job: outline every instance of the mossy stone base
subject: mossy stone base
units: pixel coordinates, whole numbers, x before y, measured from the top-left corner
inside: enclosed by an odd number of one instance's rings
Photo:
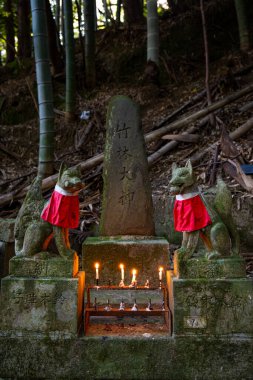
[[[78,262],[79,260],[77,254],[75,254],[73,259],[67,259],[63,258],[59,255],[55,256],[50,253],[46,252],[42,252],[30,257],[22,257],[16,256],[11,259],[9,264],[10,266],[10,275],[17,277],[32,277],[36,278],[43,277],[58,277],[71,278],[78,273]]]
[[[172,314],[173,326],[173,335],[222,335],[231,334],[236,335],[241,334],[253,336],[253,315],[252,311],[253,303],[253,283],[251,279],[246,278],[224,279],[181,279],[174,277],[172,272],[168,270],[167,275],[169,294],[169,303]]]
[[[95,270],[94,265],[96,261],[100,263],[99,273],[100,275],[99,283],[102,285],[108,285],[109,280],[111,285],[118,285],[122,276],[118,265],[122,262],[125,266],[125,284],[128,285],[131,283],[132,276],[131,272],[133,268],[137,269],[137,281],[139,286],[143,286],[148,278],[152,287],[159,287],[158,268],[163,265],[164,269],[168,268],[169,259],[169,245],[166,239],[153,237],[121,236],[117,237],[99,237],[86,239],[83,245],[82,268],[86,274],[86,285],[95,285]]]
[[[55,339],[35,337],[0,336],[0,377],[6,379],[59,379],[102,380],[111,379],[138,380],[224,380],[252,380],[252,360],[253,340],[244,338],[238,339],[225,339],[198,337],[146,337],[142,336],[138,337],[86,337],[71,339]]]
[[[214,260],[209,260],[206,258],[194,258],[186,260],[180,258],[180,256],[175,252],[174,259],[174,272],[176,277],[185,279],[188,278],[215,278],[213,279],[222,278],[242,278],[246,276],[246,267],[244,259],[238,256],[231,256],[231,257]]]
[[[15,334],[25,334],[29,332],[38,332],[47,334],[52,337],[56,336],[76,336],[81,325],[84,290],[84,272],[79,272],[78,276],[74,278],[35,278],[15,277],[10,276],[2,279],[2,286],[0,318],[0,330],[7,331],[11,331]]]

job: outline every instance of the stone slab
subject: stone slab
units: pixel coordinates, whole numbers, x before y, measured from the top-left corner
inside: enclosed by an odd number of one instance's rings
[[[119,265],[122,262],[125,266],[125,284],[128,285],[131,283],[132,276],[131,272],[133,268],[137,269],[137,281],[139,286],[143,286],[148,278],[150,282],[150,286],[155,287],[159,287],[158,268],[163,265],[164,269],[168,268],[169,259],[169,245],[166,239],[151,237],[142,237],[126,236],[122,237],[105,237],[87,238],[83,245],[82,268],[86,274],[86,285],[95,285],[95,270],[94,265],[96,261],[100,263],[99,273],[100,275],[99,283],[102,285],[108,285],[109,280],[111,285],[118,285],[121,279]],[[163,278],[165,284],[165,276]]]
[[[24,379],[57,379],[104,380],[109,379],[114,380],[204,380],[252,380],[253,366],[252,360],[253,340],[244,338],[233,339],[212,337],[179,337],[155,336],[151,334],[147,336],[108,337],[104,336],[96,337],[87,337],[68,339],[55,339],[35,337],[0,336],[0,376],[5,379],[14,379],[18,377]]]
[[[246,264],[243,258],[236,256],[229,257],[222,259],[213,260],[209,260],[206,258],[198,258],[188,259],[186,263],[184,260],[180,260],[178,255],[175,252],[174,259],[174,272],[176,277],[185,279],[188,278],[212,278],[216,279],[221,278],[242,278],[246,276]]]
[[[252,279],[245,278],[223,279],[179,279],[173,276],[173,272],[168,270],[167,275],[169,294],[169,305],[172,313],[173,327],[173,335],[224,335],[228,334],[233,335],[240,335],[240,334],[253,336],[253,283]]]
[[[103,176],[103,188],[102,207],[100,223],[100,236],[129,235],[140,235],[153,236],[155,232],[153,216],[153,208],[146,150],[143,133],[141,126],[140,111],[138,105],[129,98],[125,96],[114,96],[110,102],[107,114],[106,139],[105,146]]]
[[[76,336],[81,326],[83,308],[84,284],[84,272],[79,272],[78,276],[74,278],[36,278],[38,279],[15,277],[10,276],[2,279],[1,297],[0,326],[0,330],[5,331],[11,331],[22,335],[31,332],[43,333],[54,336]]]
[[[15,219],[10,219],[12,218],[6,219],[0,218],[0,241],[11,243],[14,242],[15,238],[14,237],[14,233]]]
[[[97,301],[98,306],[106,304],[109,298],[111,304],[114,305],[119,306],[122,299],[125,303],[126,307],[129,307],[133,305],[135,298],[138,305],[147,305],[150,298],[152,303],[153,304],[162,305],[163,299],[163,291],[160,289],[134,289],[119,289],[115,290],[105,289],[101,289],[92,288],[90,291],[90,299],[93,304],[95,297]],[[85,294],[85,299],[87,302],[87,291]]]
[[[76,253],[73,259],[66,259],[59,256],[60,255],[55,256],[46,252],[42,252],[31,257],[22,257],[16,256],[11,259],[9,264],[10,266],[10,275],[17,277],[31,277],[35,278],[44,277],[57,277],[71,278],[78,273],[78,265],[79,259]]]

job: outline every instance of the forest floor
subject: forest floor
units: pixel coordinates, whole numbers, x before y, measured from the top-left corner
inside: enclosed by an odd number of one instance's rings
[[[70,167],[103,152],[105,139],[106,112],[111,97],[115,95],[128,95],[140,105],[143,130],[144,134],[154,130],[174,112],[205,89],[205,77],[204,56],[202,61],[187,61],[184,56],[176,57],[172,63],[164,54],[161,62],[162,76],[160,85],[146,83],[144,76],[144,67],[140,71],[140,64],[136,66],[135,75],[128,74],[121,80],[113,80],[113,68],[106,67],[110,59],[108,42],[105,48],[101,47],[105,37],[101,35],[98,56],[98,76],[104,75],[104,79],[98,78],[98,86],[92,91],[87,91],[79,85],[76,101],[76,119],[72,122],[66,122],[64,118],[64,75],[54,79],[56,144],[55,151],[55,168],[57,172],[61,162],[65,161]],[[22,71],[13,66],[8,70],[0,69],[0,112],[1,118],[0,141],[0,186],[1,196],[13,192],[17,194],[36,177],[38,157],[38,120],[36,94],[36,79],[34,66],[30,64]],[[219,123],[211,127],[209,119],[201,119],[174,132],[181,135],[190,127],[194,125],[197,129],[195,142],[179,142],[176,148],[164,155],[150,167],[150,177],[153,195],[169,195],[168,185],[173,161],[182,166],[196,154],[219,142],[221,137],[221,125],[224,125],[228,133],[232,132],[253,116],[253,92],[218,110],[216,114]],[[253,75],[253,54],[243,55],[237,51],[230,51],[210,63],[210,82],[213,102],[225,97],[252,83]],[[82,174],[86,187],[80,195],[81,203],[81,227],[73,233],[80,244],[91,232],[91,227],[99,223],[101,193],[102,189],[102,164]],[[243,182],[222,172],[222,158],[220,154],[214,159],[217,164],[213,165],[215,150],[215,145],[194,166],[199,184],[203,188],[210,186],[210,175],[215,167],[214,175],[221,174],[232,192],[233,197],[237,197],[240,202],[247,198],[253,198],[253,189],[242,187]],[[236,140],[236,147],[242,163],[253,164],[253,128],[248,133]],[[166,124],[190,115],[208,106],[205,96],[180,112]],[[14,195],[13,201],[0,206],[0,217],[8,218],[16,216],[20,206]],[[147,145],[147,154],[150,155],[166,144],[166,140],[159,139]],[[77,55],[77,81],[82,82],[80,51]],[[88,120],[81,120],[82,111],[91,111]],[[48,189],[44,194],[46,198],[50,196],[52,189]],[[103,54],[107,54],[107,62],[103,63]],[[249,105],[247,110],[243,109],[244,105]]]

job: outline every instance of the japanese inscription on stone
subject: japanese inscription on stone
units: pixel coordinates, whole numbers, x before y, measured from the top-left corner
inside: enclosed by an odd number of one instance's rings
[[[141,128],[139,109],[137,105],[130,99],[124,96],[116,96],[112,100],[109,106],[107,117],[107,130],[104,163],[103,179],[104,183],[100,235],[105,236],[128,235],[135,235],[150,236],[154,235],[154,228],[152,198],[150,184],[148,174],[148,167],[143,134]]]

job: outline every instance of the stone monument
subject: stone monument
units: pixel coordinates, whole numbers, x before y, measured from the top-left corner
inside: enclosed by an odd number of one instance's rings
[[[137,269],[138,283],[144,285],[148,278],[153,284],[158,283],[158,269],[160,265],[166,268],[168,261],[168,243],[166,239],[155,237],[152,197],[148,171],[148,166],[143,133],[141,127],[139,106],[126,96],[115,96],[111,101],[108,108],[106,129],[107,127],[103,176],[103,183],[102,210],[100,224],[100,236],[95,238],[88,238],[85,242],[83,248],[83,269],[85,270],[87,283],[93,285],[95,280],[94,263],[100,261],[100,281],[107,285],[109,280],[114,284],[118,284],[120,279],[119,272],[119,264],[123,263],[125,267],[125,283],[130,284],[132,267]]]
[[[107,129],[104,160],[102,209],[100,225],[100,236],[132,235],[151,236],[155,235],[151,189],[149,178],[146,152],[143,134],[141,127],[140,114],[138,105],[125,96],[117,96],[112,99],[109,106],[107,116]]]

